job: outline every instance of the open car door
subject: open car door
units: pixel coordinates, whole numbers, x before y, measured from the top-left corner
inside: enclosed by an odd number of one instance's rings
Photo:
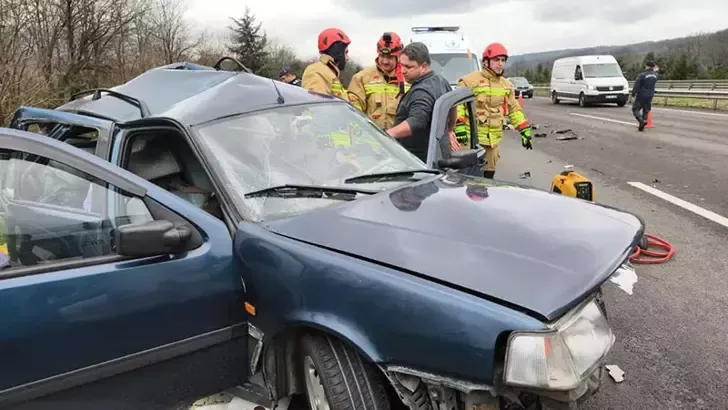
[[[473,103],[475,98],[470,88],[457,88],[440,97],[435,103],[433,112],[426,164],[431,168],[444,169],[455,169],[464,174],[483,177],[483,168],[485,161],[485,149],[477,145],[477,138],[470,138],[470,147],[453,152],[451,148],[447,127],[450,116],[450,111],[456,109],[458,105],[465,104],[467,109],[471,136],[477,135],[477,126]]]
[[[0,245],[4,240],[8,249],[0,248],[0,334],[0,406],[19,410],[44,408],[105,409],[130,408],[160,409],[179,408],[179,404],[244,384],[248,377],[247,316],[244,309],[245,289],[234,273],[232,238],[224,223],[198,207],[111,163],[51,137],[0,127],[0,180]]]

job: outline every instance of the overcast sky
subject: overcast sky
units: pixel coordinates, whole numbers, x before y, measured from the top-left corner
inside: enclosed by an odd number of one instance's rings
[[[241,17],[247,4],[262,23],[263,27],[270,36],[293,47],[302,58],[316,55],[316,37],[322,29],[333,26],[343,29],[352,39],[350,55],[362,64],[369,64],[375,56],[376,39],[385,31],[395,31],[405,38],[412,26],[433,25],[459,25],[480,53],[488,42],[500,41],[514,54],[569,48],[622,44],[684,36],[698,32],[714,31],[728,28],[728,0],[705,0],[690,2],[682,0],[478,0],[310,0],[188,0],[188,18],[204,27],[219,31],[230,24],[229,16]]]

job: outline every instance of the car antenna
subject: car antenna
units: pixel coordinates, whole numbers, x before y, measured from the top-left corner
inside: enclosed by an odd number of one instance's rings
[[[280,104],[284,104],[285,102],[284,98],[283,97],[276,84],[275,80],[271,79],[271,80],[276,91],[278,96],[277,101]]]

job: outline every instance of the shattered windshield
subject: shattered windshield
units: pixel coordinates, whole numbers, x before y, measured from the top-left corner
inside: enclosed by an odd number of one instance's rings
[[[338,187],[352,189],[352,185],[345,182],[349,178],[368,174],[412,170],[427,169],[424,163],[405,149],[349,104],[337,103],[321,103],[280,107],[221,119],[195,128],[212,161],[212,165],[232,194],[237,207],[246,219],[258,221],[291,215],[338,203],[327,198],[285,197],[272,194],[245,198],[245,194],[283,185],[296,185]],[[357,184],[355,188],[377,191],[404,184],[407,180],[375,181]]]
[[[583,66],[584,78],[593,78],[616,77],[622,77],[623,75],[619,65],[615,63],[604,63],[600,64],[586,64]]]

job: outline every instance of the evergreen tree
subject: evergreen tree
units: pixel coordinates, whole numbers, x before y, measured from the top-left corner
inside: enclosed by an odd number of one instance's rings
[[[227,48],[229,52],[233,53],[235,57],[256,74],[259,74],[264,67],[268,58],[269,51],[267,34],[261,28],[262,23],[258,21],[247,5],[243,17],[239,19],[231,18],[233,25],[229,28],[232,32],[231,43]]]

